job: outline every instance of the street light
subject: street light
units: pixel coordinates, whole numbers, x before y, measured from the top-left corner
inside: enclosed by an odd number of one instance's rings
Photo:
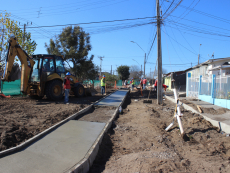
[[[145,51],[139,46],[140,45],[133,41],[130,42],[135,43],[143,50],[144,54],[145,53],[144,60],[144,79],[145,77],[145,67],[146,61],[145,63],[146,58],[146,54]]]
[[[136,62],[140,65],[136,60],[132,59],[132,60]]]
[[[200,44],[199,48],[198,61],[198,65],[199,65],[200,53],[200,48],[202,44]]]

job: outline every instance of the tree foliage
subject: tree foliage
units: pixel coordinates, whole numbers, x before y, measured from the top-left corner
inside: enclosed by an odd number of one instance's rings
[[[114,82],[113,83],[117,80],[119,80],[119,78],[115,75],[114,75],[107,73],[106,76],[106,81],[110,82]]]
[[[0,13],[0,61],[3,60],[4,60],[4,58],[8,49],[8,41],[12,34],[16,37],[19,44],[27,53],[29,55],[33,54],[33,53],[35,50],[37,45],[35,41],[31,40],[31,33],[27,32],[25,32],[25,37],[24,35],[24,31],[21,30],[18,24],[18,22],[10,19],[10,14],[8,13]]]
[[[139,66],[135,65],[133,66],[131,66],[130,71],[130,78],[139,79],[141,78],[142,74],[141,70],[140,70]]]
[[[127,80],[129,78],[130,74],[129,69],[131,67],[124,65],[123,67],[122,65],[118,67],[117,70],[118,73],[121,80]]]
[[[64,56],[64,60],[69,66],[71,70],[75,75],[77,77],[80,79],[95,79],[98,73],[98,67],[94,65],[92,61],[93,61],[94,56],[92,54],[89,58],[88,56],[89,52],[92,48],[91,44],[90,43],[90,35],[83,30],[80,26],[69,26],[65,28],[64,28],[60,34],[54,39],[50,39],[50,43],[49,44],[45,44],[46,49],[49,54],[63,55]]]

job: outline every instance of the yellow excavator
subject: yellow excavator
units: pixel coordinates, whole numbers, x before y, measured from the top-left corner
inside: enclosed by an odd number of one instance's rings
[[[48,99],[54,100],[58,100],[63,98],[63,80],[65,77],[66,70],[65,72],[63,57],[61,56],[41,54],[29,56],[20,46],[17,42],[16,37],[11,37],[9,41],[9,45],[7,54],[5,67],[4,72],[2,77],[2,81],[13,81],[12,74],[13,73],[12,69],[16,55],[21,63],[21,92],[26,95],[33,96],[40,98],[44,97],[45,94]],[[91,95],[91,92],[89,88],[85,88],[81,83],[79,83],[75,76],[71,75],[70,77],[71,83],[71,87],[70,94],[73,94],[78,97],[82,97],[86,95]]]

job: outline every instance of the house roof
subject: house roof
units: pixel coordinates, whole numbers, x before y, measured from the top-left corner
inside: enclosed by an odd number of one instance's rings
[[[230,57],[225,57],[227,58],[220,58],[214,59],[210,59],[200,64],[193,67],[191,68],[195,69],[193,68],[198,68],[198,67],[210,64],[223,61],[230,61]]]
[[[215,67],[214,67],[210,69],[207,70],[210,71],[211,71],[223,69],[230,69],[230,65],[220,65]]]
[[[170,73],[176,73],[178,75],[182,74],[192,69],[193,68],[188,68],[188,69],[181,71],[170,72],[166,74],[163,75],[168,76],[172,74]]]

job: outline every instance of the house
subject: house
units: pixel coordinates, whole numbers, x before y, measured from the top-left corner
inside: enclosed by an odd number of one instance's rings
[[[163,80],[164,78],[163,82],[166,86],[167,85],[169,90],[176,88],[177,89],[181,92],[185,92],[186,90],[186,72],[192,69],[190,67],[189,69],[182,71],[171,72],[167,74],[165,74]]]
[[[189,97],[199,98],[200,99],[207,102],[230,109],[230,57],[226,57],[228,58],[210,59],[196,66],[192,67],[192,69],[188,71],[187,72],[187,77],[186,81],[187,83],[186,96]]]

